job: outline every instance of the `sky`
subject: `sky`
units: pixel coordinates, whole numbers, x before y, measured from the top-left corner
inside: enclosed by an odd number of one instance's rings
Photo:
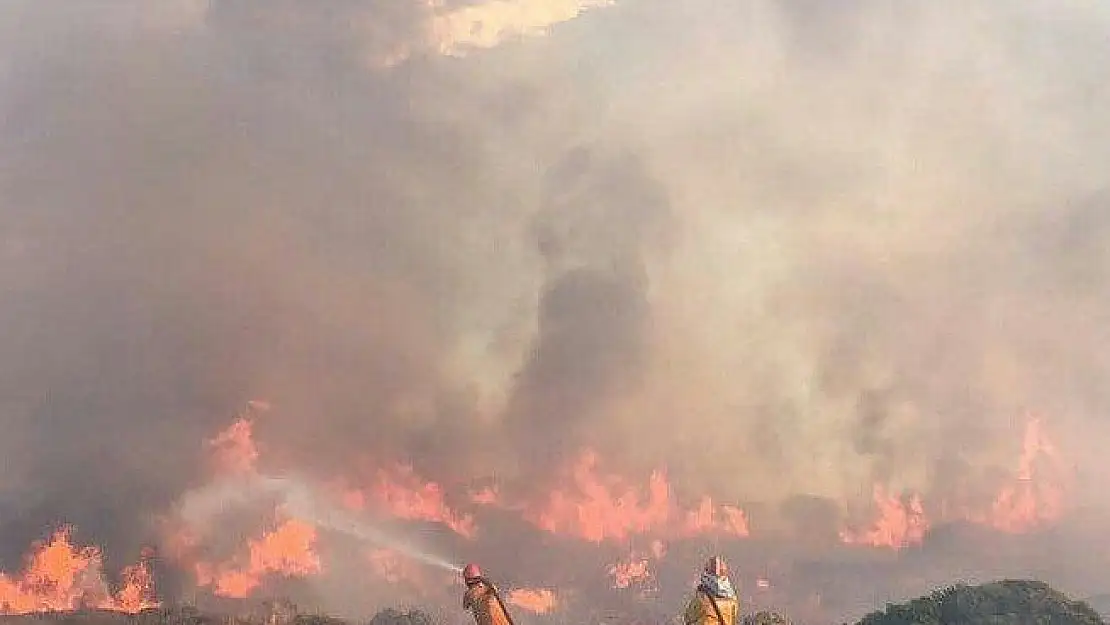
[[[1106,562],[1084,548],[1106,507],[1103,441],[1110,432],[1110,199],[1103,166],[1110,156],[1107,5],[1080,1],[957,2],[628,0],[330,0],[326,2],[219,0],[7,0],[0,9],[0,450],[0,569],[17,571],[30,544],[65,522],[102,548],[109,570],[166,541],[158,521],[212,479],[205,444],[253,399],[272,406],[252,422],[262,470],[353,481],[398,462],[451,491],[491,483],[506,497],[535,503],[567,485],[582,454],[595,453],[602,471],[648,488],[652,471],[664,471],[677,506],[694,507],[702,497],[744,510],[752,537],[734,550],[738,564],[780,562],[798,590],[783,602],[796,608],[814,594],[852,596],[827,610],[837,616],[959,575],[1042,574],[1078,592],[1095,592]],[[840,526],[869,522],[874,487],[921,498],[935,526],[954,507],[985,509],[1018,467],[1030,417],[1051,437],[1063,500],[1052,527],[1012,538],[953,538],[936,529],[920,554],[864,564],[837,589],[826,572],[862,557],[834,539]],[[520,565],[537,584],[572,586],[571,573],[606,566],[590,541],[554,553],[510,518],[499,540],[445,548],[510,564],[523,546],[537,554]],[[312,596],[330,610],[365,612],[389,602],[329,586]],[[189,586],[187,567],[166,558],[164,596]],[[1000,564],[951,545],[999,540]],[[677,556],[669,592],[680,593],[691,565]],[[865,579],[909,579],[867,595]],[[693,563],[708,546],[686,545]]]

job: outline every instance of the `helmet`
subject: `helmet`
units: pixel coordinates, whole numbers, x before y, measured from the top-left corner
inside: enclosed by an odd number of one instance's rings
[[[482,577],[482,573],[478,565],[473,563],[469,563],[462,569],[462,576],[464,580],[468,582],[477,580]]]
[[[724,559],[719,556],[713,556],[707,562],[704,570],[708,574],[718,577],[724,577],[728,575],[728,567]]]

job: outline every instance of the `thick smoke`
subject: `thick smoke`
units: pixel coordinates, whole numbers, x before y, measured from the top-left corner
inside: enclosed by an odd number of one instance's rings
[[[1108,12],[1103,6],[1045,1],[932,3],[627,0],[616,5],[548,0],[516,13],[494,2],[451,3],[437,15],[415,0],[316,2],[216,0],[56,2],[13,0],[0,9],[0,411],[5,427],[0,442],[0,562],[13,569],[27,544],[55,522],[72,522],[112,558],[157,539],[154,518],[203,478],[202,443],[248,399],[264,398],[276,407],[255,428],[268,462],[324,477],[404,461],[448,484],[499,476],[519,490],[535,490],[583,447],[595,448],[613,469],[640,475],[664,465],[682,498],[703,494],[752,506],[754,531],[806,536],[784,558],[805,562],[805,545],[833,542],[843,501],[866,501],[874,482],[939,495],[988,488],[993,475],[1013,468],[1025,412],[1041,414],[1080,471],[1074,502],[1099,508],[1110,369],[1110,209],[1103,165],[1110,155]],[[1065,571],[1079,531],[1059,532],[1068,549],[1046,554],[1030,546],[976,571]],[[878,591],[897,595],[966,567],[938,538],[925,546],[939,553],[907,586]],[[797,587],[838,583],[817,564],[797,567]],[[881,564],[839,579],[890,577]],[[489,547],[510,565],[517,550]]]
[[[587,443],[582,425],[604,419],[610,398],[633,392],[647,354],[650,311],[644,254],[659,248],[661,221],[670,217],[664,189],[649,176],[633,154],[604,155],[591,148],[576,148],[552,168],[544,183],[535,226],[538,249],[544,260],[544,280],[538,306],[537,335],[513,389],[506,418],[516,448],[541,467],[549,467]]]

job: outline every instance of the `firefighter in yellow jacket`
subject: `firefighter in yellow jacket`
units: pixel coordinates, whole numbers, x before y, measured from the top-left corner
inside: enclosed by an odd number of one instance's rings
[[[462,608],[471,612],[475,621],[475,625],[514,625],[512,618],[498,595],[497,588],[483,576],[477,564],[467,564],[462,573],[466,588],[462,601]]]
[[[693,597],[685,608],[684,625],[737,625],[740,608],[739,600],[728,576],[728,566],[720,556],[713,556],[707,563]]]

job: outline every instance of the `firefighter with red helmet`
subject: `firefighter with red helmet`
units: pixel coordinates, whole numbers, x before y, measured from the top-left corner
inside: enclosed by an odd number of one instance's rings
[[[462,608],[471,612],[477,625],[514,625],[505,606],[502,601],[495,586],[484,577],[478,565],[471,563],[464,567],[462,573],[463,580],[466,586],[462,601]]]
[[[685,625],[736,625],[740,607],[739,600],[730,580],[727,563],[719,556],[713,556],[707,562],[695,591],[694,597],[688,602],[683,620]]]

